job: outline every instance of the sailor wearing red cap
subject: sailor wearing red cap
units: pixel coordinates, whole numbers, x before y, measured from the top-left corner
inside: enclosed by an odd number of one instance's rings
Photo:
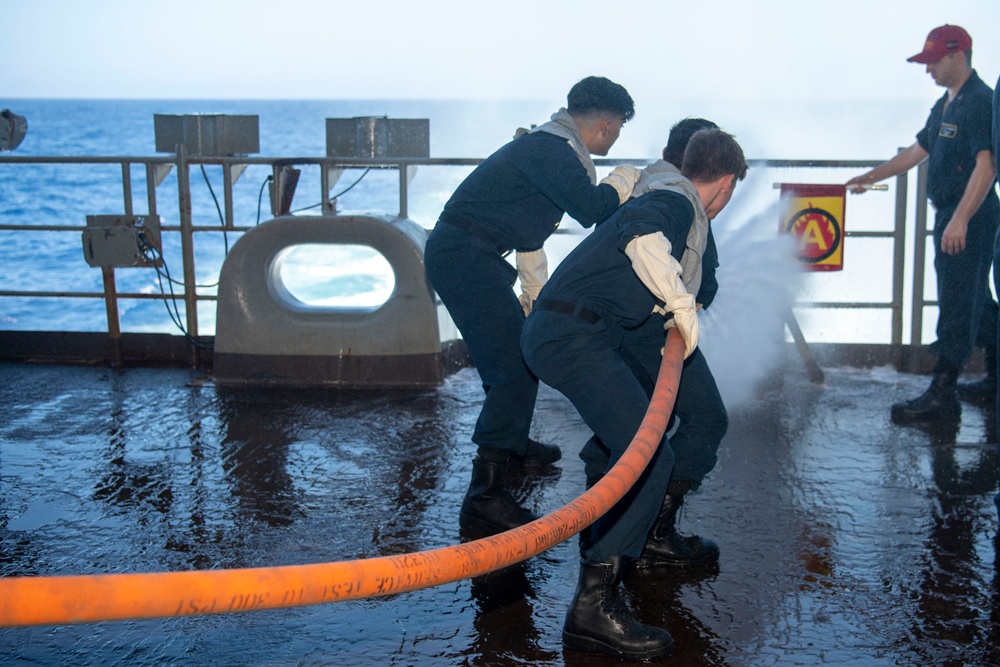
[[[995,170],[991,131],[992,91],[971,66],[972,37],[961,27],[947,24],[929,32],[923,50],[907,61],[924,64],[937,85],[948,89],[933,107],[924,128],[917,135],[915,143],[886,162],[846,183],[853,192],[864,192],[865,186],[902,173],[928,159],[928,196],[936,210],[933,233],[939,309],[937,340],[932,347],[937,359],[930,388],[918,398],[892,405],[892,417],[898,424],[956,419],[960,414],[958,395],[992,398],[996,391],[996,353],[997,305],[989,292],[989,273],[992,260],[994,239],[1000,220],[1000,203],[994,190]],[[988,376],[983,382],[965,386],[961,392],[956,382],[976,343],[986,350]]]

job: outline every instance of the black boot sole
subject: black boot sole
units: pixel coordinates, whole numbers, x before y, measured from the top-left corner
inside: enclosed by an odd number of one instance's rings
[[[530,457],[521,458],[515,454],[511,456],[510,461],[512,465],[516,465],[525,468],[543,468],[551,466],[559,460],[559,457],[550,461],[537,458],[528,458]]]
[[[710,567],[719,563],[719,554],[716,553],[696,560],[677,560],[675,561],[662,559],[641,557],[633,562],[633,568],[642,570],[662,567],[676,569],[693,569]]]
[[[918,412],[914,413],[908,412],[904,409],[891,409],[891,419],[893,423],[900,425],[904,425],[925,424],[939,422],[952,422],[960,420],[961,415],[960,410],[942,410],[930,412]]]
[[[595,638],[573,634],[563,631],[563,645],[572,650],[603,653],[615,657],[636,660],[648,660],[672,655],[675,642],[671,639],[671,643],[642,651],[629,651],[623,650],[619,647],[607,644]]]
[[[543,445],[531,442],[536,446],[529,444],[527,453],[523,456],[512,452],[510,461],[524,467],[544,467],[549,466],[562,459],[562,451],[556,447]]]

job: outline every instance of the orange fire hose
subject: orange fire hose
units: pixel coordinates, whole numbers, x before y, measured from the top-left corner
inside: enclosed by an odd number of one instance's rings
[[[654,394],[640,429],[622,457],[598,483],[570,503],[527,525],[487,538],[443,548],[395,556],[319,564],[209,571],[38,577],[0,578],[0,627],[142,619],[281,608],[397,594],[485,574],[530,558],[578,533],[610,509],[630,489],[649,462],[663,436],[675,400],[683,359],[684,343],[680,334],[670,331]]]

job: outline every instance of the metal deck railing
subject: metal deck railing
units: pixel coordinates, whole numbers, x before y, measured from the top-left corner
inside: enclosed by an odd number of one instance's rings
[[[319,167],[318,192],[322,215],[335,215],[335,202],[330,201],[331,174],[337,170],[352,169],[395,170],[398,174],[399,217],[409,217],[409,172],[411,167],[455,168],[476,166],[482,160],[475,158],[332,158],[297,157],[285,158],[237,156],[188,158],[182,148],[176,155],[145,157],[128,156],[74,157],[0,155],[0,165],[119,165],[121,173],[122,215],[136,215],[133,170],[143,172],[147,211],[141,215],[157,216],[162,204],[156,190],[171,170],[176,176],[178,225],[164,225],[160,232],[179,235],[182,259],[184,326],[192,363],[197,364],[199,356],[198,302],[214,301],[216,297],[195,285],[197,235],[247,231],[252,227],[235,225],[233,185],[247,166],[264,165],[270,169],[272,183],[278,183],[283,168],[307,166]],[[894,222],[891,231],[846,230],[846,238],[886,238],[892,241],[891,297],[890,301],[801,301],[794,304],[797,309],[874,309],[891,311],[891,329],[885,342],[891,362],[900,370],[913,370],[914,363],[906,349],[919,347],[923,338],[924,309],[937,303],[924,295],[927,225],[926,164],[916,170],[916,189],[911,273],[906,274],[909,173],[895,178]],[[80,298],[103,299],[107,314],[107,332],[113,348],[112,364],[122,364],[119,301],[129,299],[170,299],[170,295],[118,291],[114,267],[102,269],[103,291],[49,291],[0,287],[0,298]],[[223,174],[223,199],[218,224],[195,224],[192,212],[191,169],[209,165],[221,166]],[[868,160],[757,160],[748,160],[753,169],[789,169],[805,171],[827,168],[868,169],[880,162]],[[11,224],[0,217],[0,231],[28,234],[43,232],[81,233],[86,227],[82,225]],[[599,167],[647,163],[649,159],[595,159]],[[87,211],[73,211],[66,213],[83,221]],[[909,332],[904,330],[904,312],[910,310]],[[903,303],[908,284],[912,295],[909,303]],[[280,204],[272,203],[270,212],[276,216]]]

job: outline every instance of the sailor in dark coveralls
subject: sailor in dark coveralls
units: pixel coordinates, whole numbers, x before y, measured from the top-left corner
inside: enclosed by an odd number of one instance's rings
[[[670,425],[674,466],[661,509],[651,529],[642,555],[633,565],[641,568],[666,566],[686,568],[711,565],[719,560],[719,547],[714,541],[694,535],[682,535],[677,528],[677,519],[687,493],[698,488],[717,463],[717,451],[728,428],[728,414],[705,355],[698,347],[684,362]],[[681,175],[680,167],[688,141],[697,131],[719,128],[714,122],[700,118],[684,118],[671,128],[661,159],[645,167],[632,193],[633,198],[658,189],[670,187]],[[645,358],[633,360],[638,374],[644,384],[648,395],[652,395],[660,362],[665,333],[661,323],[650,317],[644,325],[624,331],[623,349],[645,353]],[[712,304],[719,288],[716,276],[719,258],[712,230],[713,221],[709,220],[704,251],[701,255],[701,276],[695,299],[698,311],[706,309]],[[585,444],[579,456],[584,460],[588,488],[600,479],[608,467],[610,453],[595,435]]]
[[[853,192],[863,192],[865,186],[902,173],[929,158],[927,194],[936,211],[933,233],[939,312],[936,341],[932,348],[937,358],[930,387],[920,397],[892,405],[892,419],[902,424],[940,420],[956,420],[960,414],[957,379],[977,342],[986,349],[988,376],[979,386],[968,386],[963,394],[993,398],[996,391],[996,351],[997,305],[988,290],[993,243],[1000,220],[1000,205],[993,187],[995,172],[991,135],[991,90],[971,67],[972,41],[965,29],[947,24],[930,31],[923,51],[907,60],[924,64],[937,84],[948,89],[933,107],[925,127],[918,133],[916,142],[888,161],[846,183]]]
[[[995,173],[1000,175],[1000,78],[998,78],[994,92],[992,114],[992,129],[993,153],[995,164]],[[1000,265],[1000,238],[994,237],[993,260],[994,266]],[[996,413],[997,433],[1000,433],[1000,391],[996,397]],[[994,271],[994,288],[997,294],[1000,294],[1000,272]],[[998,439],[997,447],[998,477],[1000,477],[1000,439]],[[1000,358],[997,358],[992,371],[1000,376]],[[995,503],[1000,513],[1000,492],[995,497]],[[998,327],[996,340],[1000,347],[1000,327]]]
[[[640,172],[629,164],[618,167],[598,184],[591,154],[606,155],[618,137],[623,124],[634,116],[634,102],[623,87],[602,77],[587,77],[570,90],[566,107],[553,115],[551,121],[519,136],[482,162],[453,193],[427,241],[425,251],[426,273],[431,283],[459,329],[482,380],[486,396],[471,440],[479,447],[473,463],[472,479],[460,512],[460,527],[484,533],[505,531],[539,518],[514,500],[505,483],[510,459],[528,463],[552,463],[562,456],[558,447],[529,440],[529,431],[539,382],[523,363],[519,342],[524,319],[547,276],[543,245],[566,212],[586,228],[604,221],[628,198]],[[519,277],[524,292],[519,298],[512,289]],[[516,251],[516,269],[505,259],[511,251]]]
[[[741,148],[729,134],[717,129],[698,132],[691,138],[684,156],[683,172],[661,187],[630,201],[586,238],[562,261],[540,293],[522,334],[522,350],[527,363],[540,379],[566,396],[609,453],[608,467],[620,458],[639,428],[650,401],[645,381],[657,375],[664,326],[676,326],[684,339],[687,359],[697,350],[698,322],[694,295],[698,292],[709,221],[730,201],[736,182],[745,176],[747,167]],[[671,653],[674,641],[666,630],[641,623],[632,618],[621,596],[620,583],[625,565],[642,554],[647,538],[663,502],[675,457],[665,437],[651,463],[627,495],[587,530],[580,541],[581,567],[577,590],[564,623],[563,641],[567,647],[635,659],[650,659]],[[660,332],[660,337],[633,337],[626,332],[648,328]],[[640,360],[647,368],[639,370],[633,360]]]

